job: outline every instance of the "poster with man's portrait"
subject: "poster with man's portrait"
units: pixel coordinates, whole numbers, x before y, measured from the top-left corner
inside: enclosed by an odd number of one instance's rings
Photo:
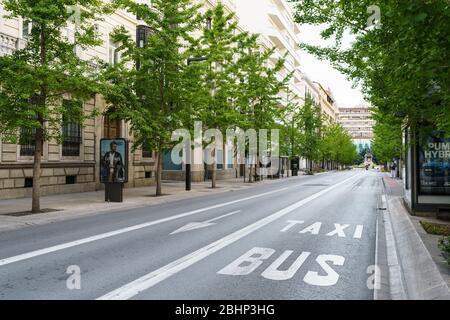
[[[128,147],[126,139],[101,139],[100,144],[100,164],[101,168],[100,173],[100,181],[103,183],[124,183],[128,182]]]

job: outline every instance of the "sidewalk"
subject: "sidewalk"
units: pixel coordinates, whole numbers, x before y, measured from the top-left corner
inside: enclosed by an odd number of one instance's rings
[[[438,247],[438,241],[441,237],[427,234],[420,224],[419,220],[431,220],[426,218],[411,216],[403,204],[403,184],[402,180],[394,179],[390,178],[388,174],[383,174],[383,183],[385,188],[387,204],[387,211],[384,216],[385,225],[392,230],[393,236],[391,241],[387,243],[388,248],[389,280],[391,284],[391,293],[392,298],[396,299],[423,299],[427,300],[434,299],[450,299],[450,266],[448,266]],[[401,268],[401,278],[394,272],[397,268]],[[439,221],[442,225],[447,222]],[[395,291],[396,295],[392,295],[392,291]],[[395,282],[395,288],[392,287]]]
[[[274,183],[286,180],[286,179],[265,180],[257,183],[244,183],[242,178],[237,179],[219,180],[217,183],[218,188],[212,190],[210,181],[197,183],[192,183],[192,191],[185,191],[185,183],[176,181],[164,181],[162,189],[164,195],[160,197],[154,197],[155,186],[149,186],[137,188],[128,188],[124,189],[124,203],[109,203],[104,201],[104,191],[77,193],[57,195],[45,196],[41,198],[41,207],[43,210],[51,208],[52,212],[28,215],[17,215],[31,209],[31,198],[25,198],[5,200],[0,200],[0,231],[12,230],[28,226],[45,224],[89,215],[109,213],[119,210],[143,207],[158,204],[199,197],[209,194],[237,191],[254,187],[263,184],[267,184]]]

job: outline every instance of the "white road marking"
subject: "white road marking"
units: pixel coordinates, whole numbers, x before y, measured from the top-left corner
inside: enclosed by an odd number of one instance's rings
[[[363,225],[357,225],[355,229],[355,231],[353,237],[353,238],[357,239],[361,239],[363,230]]]
[[[280,192],[289,189],[287,188],[280,189],[260,194],[240,199],[227,202],[196,210],[145,223],[136,225],[97,235],[50,247],[34,251],[3,259],[0,260],[0,266],[2,266],[24,260],[50,253],[77,246],[111,237],[134,231],[155,225],[174,220],[206,211],[223,207],[245,201],[266,196],[267,195]]]
[[[311,285],[318,286],[333,286],[338,282],[339,278],[339,274],[330,267],[327,263],[329,261],[333,263],[333,265],[343,266],[345,261],[344,257],[336,255],[319,255],[316,260],[317,262],[326,273],[326,275],[324,276],[315,271],[308,271],[303,280],[307,283]]]
[[[271,257],[275,252],[275,250],[270,248],[265,248],[255,247],[250,250],[234,261],[216,273],[218,274],[238,276],[247,275],[251,274],[254,271],[261,265],[263,264],[263,261]]]
[[[129,299],[150,288],[177,273],[213,254],[252,233],[273,222],[310,202],[319,197],[328,193],[332,190],[346,183],[358,176],[353,176],[334,185],[308,197],[255,222],[235,232],[174,261],[129,283],[98,298],[98,300],[124,300]]]
[[[195,222],[189,223],[178,229],[169,234],[171,234],[171,235],[179,233],[193,230],[208,227],[217,224],[213,222],[221,219],[235,214],[241,212],[241,210],[237,210],[220,216],[203,222]]]
[[[301,234],[310,233],[313,235],[318,235],[320,231],[322,224],[322,222],[317,222],[305,228],[299,232]]]
[[[345,224],[343,225],[335,223],[334,225],[336,229],[326,234],[326,236],[334,236],[336,233],[338,236],[339,237],[346,237],[345,232],[344,234],[344,229],[345,229],[350,226],[349,224]]]
[[[299,224],[303,224],[304,222],[305,221],[293,220],[287,220],[288,225],[281,230],[279,231],[281,232],[285,232],[292,228],[294,225]]]
[[[261,275],[263,277],[270,280],[284,281],[292,278],[310,255],[310,252],[302,252],[292,265],[286,270],[277,270],[293,252],[292,250],[286,250],[283,254],[268,267]]]

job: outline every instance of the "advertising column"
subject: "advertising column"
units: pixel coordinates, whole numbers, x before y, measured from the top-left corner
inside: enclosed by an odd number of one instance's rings
[[[101,161],[100,182],[105,184],[105,202],[123,202],[123,185],[128,182],[128,142],[122,138],[116,139],[101,139],[100,144],[100,157]]]

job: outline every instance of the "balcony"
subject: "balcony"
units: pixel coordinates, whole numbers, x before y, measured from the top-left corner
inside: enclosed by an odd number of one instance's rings
[[[0,56],[10,55],[11,54],[16,50],[19,48],[19,39],[15,37],[10,36],[3,33],[0,33]]]

